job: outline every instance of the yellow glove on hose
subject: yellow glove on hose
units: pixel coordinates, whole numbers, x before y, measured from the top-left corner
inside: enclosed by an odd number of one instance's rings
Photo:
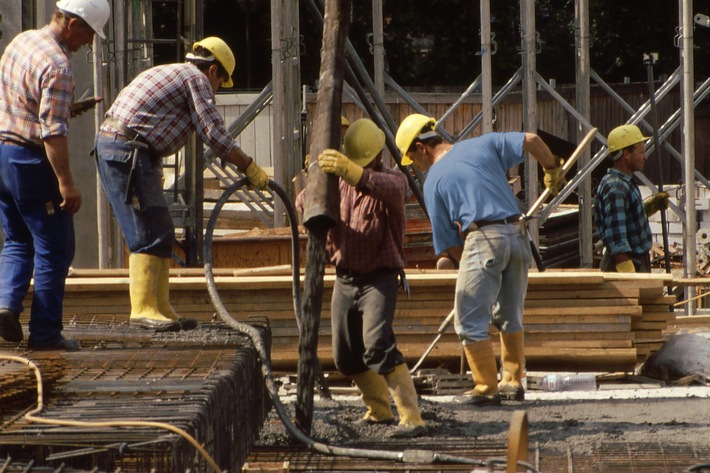
[[[667,210],[669,206],[669,194],[665,192],[659,192],[653,196],[648,198],[644,202],[644,209],[647,216],[650,216],[662,209]]]
[[[616,264],[616,271],[620,273],[635,273],[636,271],[633,261],[629,259],[629,260],[624,261]]]
[[[247,168],[245,172],[247,178],[252,185],[258,189],[263,190],[267,188],[269,180],[268,176],[264,170],[256,164],[253,159],[251,163]]]
[[[336,150],[332,149],[326,149],[318,157],[319,164],[323,172],[335,174],[343,178],[349,184],[353,186],[357,185],[361,178],[363,173],[363,168],[351,161],[348,157]]]
[[[543,182],[546,188],[549,189],[552,196],[556,196],[559,192],[566,184],[566,180],[562,173],[562,160],[560,160],[560,164],[558,167],[551,169],[547,169],[543,168],[545,173]]]

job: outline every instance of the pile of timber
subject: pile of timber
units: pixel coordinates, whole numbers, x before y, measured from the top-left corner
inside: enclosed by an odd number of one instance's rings
[[[625,275],[587,270],[549,270],[543,273],[531,272],[524,314],[527,365],[530,370],[628,371],[659,349],[665,340],[663,331],[674,323],[673,296],[664,296],[664,286],[670,283],[666,274]],[[299,337],[292,294],[292,279],[288,274],[288,267],[279,267],[275,274],[254,270],[214,269],[217,289],[225,307],[236,320],[245,321],[252,317],[267,317],[272,331],[272,362],[275,370],[296,371]],[[399,347],[410,366],[417,361],[433,340],[442,323],[453,307],[456,276],[454,271],[408,270],[411,299],[400,291],[394,327]],[[129,310],[128,276],[125,270],[76,271],[68,278],[65,302],[65,327],[81,327],[87,324],[117,327],[127,323]],[[202,269],[171,269],[171,301],[178,314],[203,322],[218,322]],[[329,305],[334,279],[332,272],[327,271],[324,279],[323,310],[320,317],[318,354],[325,369],[333,369],[332,360]],[[424,368],[462,362],[461,347],[451,323],[428,357]],[[499,353],[498,337],[492,327],[495,349]]]

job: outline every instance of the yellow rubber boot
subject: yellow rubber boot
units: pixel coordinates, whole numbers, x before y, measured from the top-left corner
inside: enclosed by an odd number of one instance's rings
[[[353,376],[353,380],[361,393],[363,401],[367,407],[367,411],[361,420],[361,422],[376,424],[388,424],[394,422],[394,415],[390,406],[390,398],[387,384],[383,376],[369,369],[366,371]]]
[[[411,438],[420,436],[426,434],[428,430],[421,416],[418,404],[417,395],[412,379],[406,364],[404,363],[396,366],[395,370],[385,375],[384,377],[394,400],[399,416],[399,424],[396,429],[392,434],[392,437],[401,438]]]
[[[498,386],[501,396],[511,400],[523,401],[525,394],[522,384],[522,379],[525,365],[524,346],[524,332],[520,331],[512,334],[500,332],[501,344],[502,374],[501,380]]]
[[[180,322],[169,319],[159,312],[157,305],[158,282],[161,264],[161,259],[152,255],[134,253],[129,256],[129,290],[131,305],[131,312],[129,320],[129,326],[162,332],[167,331],[176,331],[181,329]]]
[[[498,395],[498,387],[496,361],[491,339],[465,344],[463,346],[472,374],[475,385],[474,389],[470,391],[471,397],[470,403],[477,406],[494,405],[500,404],[500,398]]]
[[[169,291],[169,278],[170,258],[160,258],[160,267],[158,276],[157,303],[158,312],[168,319],[179,322],[183,330],[190,330],[196,328],[198,322],[194,319],[180,317],[174,310],[170,302]]]

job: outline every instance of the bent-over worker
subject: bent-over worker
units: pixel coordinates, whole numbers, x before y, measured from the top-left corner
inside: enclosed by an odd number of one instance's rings
[[[169,302],[169,270],[175,237],[175,230],[162,189],[162,158],[175,153],[184,146],[193,131],[222,158],[237,166],[257,189],[268,187],[268,176],[232,139],[215,104],[215,93],[220,86],[231,87],[235,58],[229,46],[218,37],[208,37],[194,44],[184,63],[155,66],[141,73],[120,93],[107,113],[96,139],[98,170],[105,193],[121,227],[130,254],[129,263],[131,312],[129,322],[131,326],[158,331],[173,331],[195,328],[195,320],[179,317]]]
[[[436,120],[421,114],[412,114],[405,118],[397,131],[396,140],[404,165],[414,164],[427,174],[423,189],[426,206],[432,226],[434,251],[438,256],[448,252],[459,260],[455,299],[455,329],[462,343],[475,385],[470,402],[477,406],[500,404],[499,390],[518,400],[524,400],[524,390],[521,383],[525,362],[522,316],[531,259],[531,249],[517,201],[508,183],[507,170],[522,162],[526,151],[545,168],[545,184],[555,196],[564,183],[558,162],[542,139],[536,134],[519,132],[491,133],[452,144],[446,143],[435,129]],[[499,387],[497,376],[497,365],[488,329],[491,322],[500,330],[503,376]]]

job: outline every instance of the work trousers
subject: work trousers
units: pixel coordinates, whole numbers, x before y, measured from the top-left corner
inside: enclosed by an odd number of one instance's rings
[[[127,144],[127,140],[119,134],[107,136],[102,132],[97,135],[96,144],[98,173],[106,196],[122,230],[127,246],[132,253],[144,253],[163,258],[171,258],[175,237],[175,228],[164,195],[162,185],[162,164],[152,162],[149,150],[141,149],[137,150],[137,160],[134,172],[134,183],[129,193],[129,202],[126,204],[126,191],[131,173],[134,148]]]
[[[387,374],[393,371],[396,366],[403,363],[404,359],[397,347],[392,325],[395,311],[398,286],[398,269],[384,269],[361,275],[357,275],[338,270],[332,296],[331,307],[332,346],[336,368],[345,375],[355,375],[370,369],[379,374]]]
[[[19,315],[23,310],[23,301],[29,289],[30,281],[34,276],[33,294],[29,325],[30,336],[33,344],[42,345],[54,344],[61,340],[65,279],[74,256],[75,240],[73,216],[60,209],[62,198],[56,176],[43,148],[39,148],[0,144],[0,217],[5,235],[5,240],[0,257],[0,308],[7,308]]]
[[[470,232],[466,238],[457,277],[455,300],[455,330],[463,344],[489,339],[488,330],[489,326],[492,322],[500,331],[507,333],[515,333],[523,330],[522,317],[528,282],[528,272],[532,259],[529,241],[520,223],[490,225]]]

